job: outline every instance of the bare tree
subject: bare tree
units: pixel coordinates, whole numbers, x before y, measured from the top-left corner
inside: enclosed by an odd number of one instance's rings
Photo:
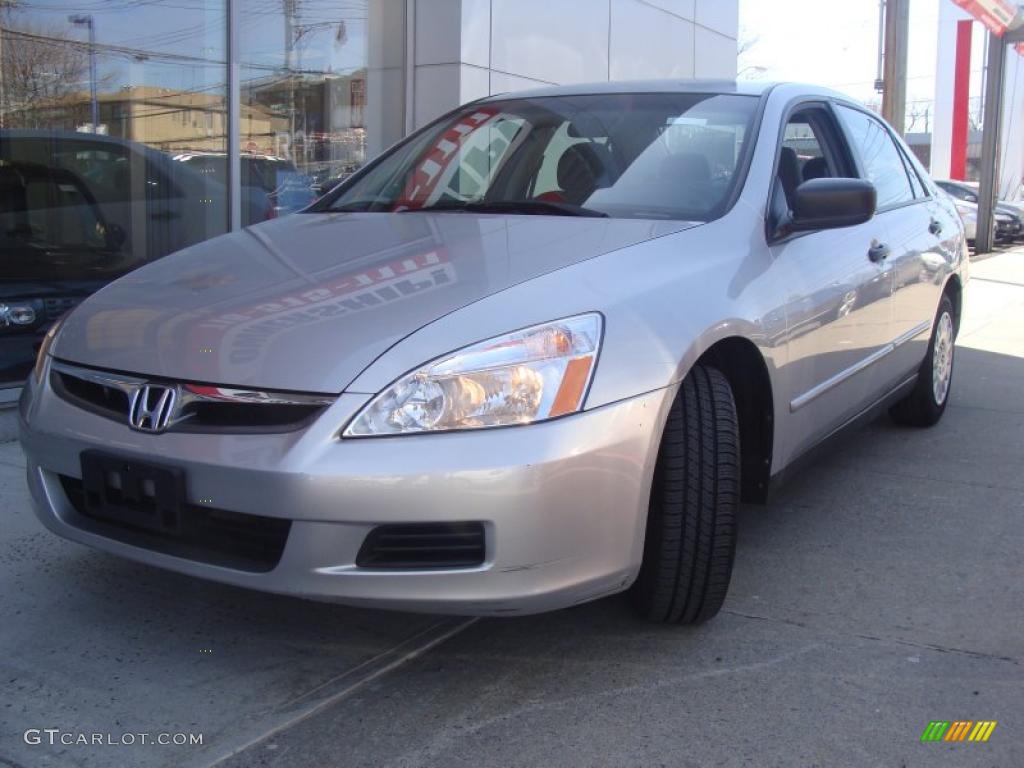
[[[763,74],[767,71],[767,67],[759,65],[753,63],[749,63],[750,53],[757,45],[761,38],[757,35],[753,35],[743,32],[737,46],[737,58],[738,64],[737,79],[755,79]]]
[[[81,45],[65,36],[65,29],[57,25],[11,24],[1,16],[4,22],[0,27],[0,70],[3,92],[0,96],[0,108],[4,112],[4,127],[35,127],[48,119],[47,111],[56,108],[67,108],[70,95],[81,92],[88,68],[87,54]]]
[[[926,133],[930,130],[931,107],[932,103],[931,100],[916,100],[909,103],[907,108],[906,121],[907,125],[906,130],[907,133],[917,130]]]

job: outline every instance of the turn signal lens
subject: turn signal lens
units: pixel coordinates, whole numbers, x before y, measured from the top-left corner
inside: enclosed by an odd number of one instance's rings
[[[58,334],[63,318],[61,318],[54,323],[45,334],[40,344],[33,370],[34,381],[39,382],[42,377],[49,351]]]
[[[598,356],[603,321],[599,313],[590,313],[524,329],[473,345],[429,363],[396,381],[371,401],[344,430],[343,437],[394,435],[526,424],[580,411]]]

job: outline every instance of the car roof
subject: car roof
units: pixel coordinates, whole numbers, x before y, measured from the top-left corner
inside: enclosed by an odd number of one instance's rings
[[[11,174],[36,178],[41,178],[58,182],[72,183],[76,186],[82,186],[81,181],[77,175],[66,169],[54,167],[32,162],[7,160],[0,159],[0,173]]]
[[[785,90],[790,97],[802,94],[833,97],[846,101],[855,101],[849,97],[824,87],[797,83],[785,83],[766,81],[757,81],[709,79],[666,79],[652,80],[600,82],[554,86],[497,94],[481,99],[479,103],[516,98],[528,98],[608,94],[653,93],[687,93],[732,94],[755,96],[762,96],[776,89]]]

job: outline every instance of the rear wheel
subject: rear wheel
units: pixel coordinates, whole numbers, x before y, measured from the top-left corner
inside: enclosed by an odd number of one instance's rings
[[[648,515],[643,565],[631,592],[634,604],[640,615],[658,622],[699,623],[713,617],[720,610],[730,581],[736,541],[735,513],[739,497],[740,461],[738,421],[731,389],[725,376],[716,368],[696,365],[684,381],[670,411],[657,458]]]
[[[926,356],[919,370],[917,383],[910,394],[890,408],[890,416],[898,423],[913,426],[928,427],[938,422],[945,410],[951,386],[953,370],[955,341],[955,317],[953,303],[948,295],[944,294],[941,300]]]

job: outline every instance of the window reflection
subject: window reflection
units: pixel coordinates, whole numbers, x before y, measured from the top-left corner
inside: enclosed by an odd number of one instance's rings
[[[372,40],[404,51],[404,3],[397,0],[321,0],[283,0],[271,4],[263,0],[241,0],[239,35],[242,76],[242,185],[262,189],[271,196],[267,216],[276,216],[301,208],[358,169],[371,151],[380,151],[380,138],[372,148],[367,126],[371,79],[375,92],[373,98],[383,89],[380,74],[385,55],[368,51]],[[389,121],[400,128],[400,118],[393,106]],[[254,220],[243,211],[244,224]],[[398,139],[392,128],[390,140]]]
[[[55,318],[110,280],[146,262],[227,231],[228,191],[225,183],[178,160],[182,153],[227,153],[226,8],[224,0],[176,0],[189,8],[171,12],[170,3],[104,2],[97,0],[22,0],[0,10],[0,264],[0,304],[29,311],[5,314],[32,322],[0,323],[0,386],[20,380],[29,370],[40,336]]]
[[[30,368],[40,336],[55,318],[110,280],[135,267],[227,231],[229,224],[229,146],[233,140],[240,151],[242,224],[251,225],[299,210],[357,169],[367,158],[400,138],[404,122],[405,0],[239,0],[238,27],[240,78],[240,136],[228,137],[227,0],[21,0],[0,5],[0,306],[0,379],[0,387],[19,382]]]

